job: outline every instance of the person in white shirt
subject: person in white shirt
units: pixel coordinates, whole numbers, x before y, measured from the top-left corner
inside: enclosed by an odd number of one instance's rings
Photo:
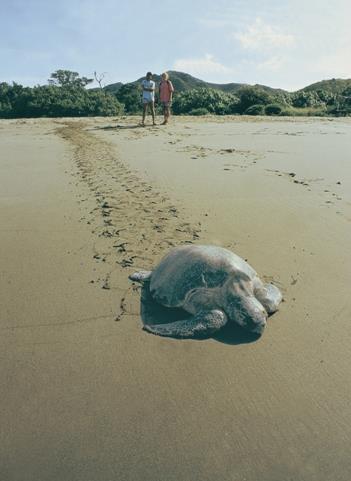
[[[143,114],[142,119],[142,126],[145,126],[145,119],[148,106],[152,116],[153,121],[153,125],[156,125],[155,120],[155,109],[154,105],[155,97],[155,83],[152,79],[152,73],[147,71],[146,78],[141,82],[142,90]]]

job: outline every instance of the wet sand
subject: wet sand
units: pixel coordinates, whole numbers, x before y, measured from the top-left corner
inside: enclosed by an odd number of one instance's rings
[[[349,161],[351,122],[347,119],[317,119],[177,118],[170,126],[138,128],[136,118],[101,119],[0,121],[1,313],[1,398],[0,479],[12,480],[177,481],[183,480],[348,481],[351,468],[349,450],[351,435],[350,313],[351,169]],[[248,260],[263,278],[279,285],[286,299],[279,312],[270,318],[265,334],[254,343],[232,334],[204,341],[182,341],[156,337],[142,331],[139,313],[140,292],[126,277],[138,268],[151,268],[171,246],[189,242],[222,244]]]

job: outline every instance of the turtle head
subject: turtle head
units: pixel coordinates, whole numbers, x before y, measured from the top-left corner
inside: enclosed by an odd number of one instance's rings
[[[267,313],[258,300],[253,296],[234,296],[230,305],[230,311],[229,315],[230,319],[238,324],[242,327],[251,332],[260,335],[262,334],[266,326],[267,317]]]
[[[253,286],[250,277],[244,273],[240,273],[235,275],[235,276],[228,285],[226,293],[226,306],[225,311],[229,319],[249,331],[256,334],[261,335],[265,328],[268,315],[266,311],[262,305],[253,294]]]

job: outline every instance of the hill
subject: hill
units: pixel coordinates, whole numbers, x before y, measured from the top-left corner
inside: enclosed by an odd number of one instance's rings
[[[323,80],[312,84],[299,90],[299,91],[310,91],[308,92],[322,90],[330,92],[330,93],[339,94],[344,90],[349,87],[351,87],[351,79],[336,79],[335,78],[328,80]]]
[[[229,93],[234,93],[244,86],[249,84],[237,83],[219,84],[207,82],[192,76],[189,74],[183,72],[173,71],[169,71],[169,74],[176,91],[181,92],[203,87],[218,90]],[[268,93],[286,93],[286,91],[282,89],[275,89],[267,86],[255,84],[255,86],[263,89]],[[111,84],[105,87],[106,90],[112,93],[116,93],[123,84],[119,82],[117,83]],[[130,85],[139,85],[144,76],[132,82],[129,82]],[[154,73],[153,78],[157,84],[161,80],[161,76]]]

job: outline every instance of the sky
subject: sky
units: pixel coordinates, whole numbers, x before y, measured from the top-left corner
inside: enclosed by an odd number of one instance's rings
[[[79,72],[82,76],[93,77],[93,71],[104,76],[103,84],[134,81],[149,71],[159,73],[169,70],[183,71],[207,81],[219,83],[235,82],[253,84],[257,83],[293,91],[323,79],[338,78],[351,78],[351,0],[215,0],[157,0],[153,2],[136,0],[0,0],[0,82],[15,82],[29,86],[46,83],[52,72],[58,69],[67,69]]]

